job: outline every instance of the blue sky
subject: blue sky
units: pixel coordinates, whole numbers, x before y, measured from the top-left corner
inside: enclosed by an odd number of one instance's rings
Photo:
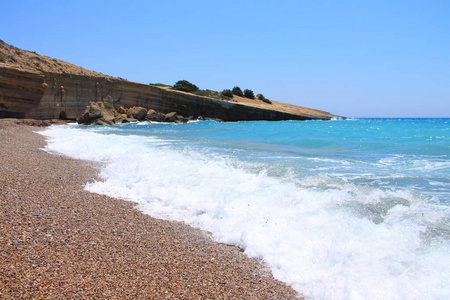
[[[450,0],[414,1],[383,1],[282,1],[187,1],[170,0],[158,1],[20,1],[0,0],[1,13],[0,24],[0,39],[17,47],[67,61],[92,70],[146,84],[158,82],[172,84],[181,79],[186,79],[203,89],[222,90],[236,85],[262,94],[270,99],[323,110],[349,117],[450,117]]]

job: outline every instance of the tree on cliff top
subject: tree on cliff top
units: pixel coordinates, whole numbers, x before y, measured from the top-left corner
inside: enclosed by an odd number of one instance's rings
[[[224,89],[221,93],[223,96],[231,98],[233,97],[233,94],[231,90],[229,89]]]
[[[241,96],[243,96],[243,92],[242,91],[240,88],[241,87],[236,86],[232,89],[232,93],[235,95],[243,97]]]
[[[191,93],[195,92],[199,90],[199,88],[195,85],[186,80],[179,80],[181,81],[177,81],[173,87],[173,89],[174,89],[187,92],[191,92]]]
[[[254,93],[252,90],[246,89],[244,91],[244,97],[251,99],[254,99],[255,98]]]

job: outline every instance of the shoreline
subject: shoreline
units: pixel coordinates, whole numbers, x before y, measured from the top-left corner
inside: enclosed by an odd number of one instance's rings
[[[224,298],[243,299],[295,299],[299,296],[292,288],[273,278],[271,272],[257,260],[245,256],[238,247],[221,244],[213,241],[206,233],[182,223],[156,219],[142,213],[134,207],[135,203],[88,192],[83,189],[85,184],[97,176],[98,172],[91,163],[48,153],[42,150],[46,143],[44,137],[34,132],[37,128],[18,124],[13,119],[0,119],[1,154],[0,159],[0,199],[3,214],[0,229],[0,298],[96,298],[129,299],[143,298],[210,299]]]

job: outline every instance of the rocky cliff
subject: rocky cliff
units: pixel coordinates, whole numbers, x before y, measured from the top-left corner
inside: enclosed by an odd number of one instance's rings
[[[115,107],[131,107],[136,106],[159,111],[163,113],[176,112],[185,116],[216,118],[226,121],[253,120],[297,120],[318,119],[329,120],[338,116],[321,111],[282,103],[274,101],[270,104],[260,101],[235,97],[232,101],[220,100],[173,90],[168,88],[148,85],[128,81],[87,70],[69,63],[36,54],[36,53],[19,49],[7,44],[0,40],[0,117],[47,119],[59,118],[75,120],[82,115],[87,105],[92,101],[100,101],[107,97],[111,99]]]

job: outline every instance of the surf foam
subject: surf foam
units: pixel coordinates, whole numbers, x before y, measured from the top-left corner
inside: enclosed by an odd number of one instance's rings
[[[57,126],[43,132],[49,139],[46,149],[80,159],[102,162],[101,181],[88,183],[86,189],[93,192],[137,202],[139,210],[159,218],[181,221],[210,232],[216,241],[241,246],[247,255],[260,259],[271,268],[274,276],[292,286],[301,294],[317,299],[444,299],[449,297],[450,245],[448,238],[448,207],[441,206],[431,198],[409,191],[392,191],[357,185],[342,179],[323,174],[297,178],[269,176],[264,170],[257,171],[247,162],[236,163],[233,158],[193,151],[187,147],[180,149],[170,146],[171,142],[149,137],[109,134],[107,129],[84,130],[76,127]]]

